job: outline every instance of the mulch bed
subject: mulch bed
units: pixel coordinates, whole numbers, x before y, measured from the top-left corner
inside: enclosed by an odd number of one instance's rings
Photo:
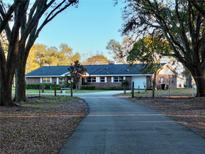
[[[153,98],[133,98],[135,99],[128,98],[137,103],[139,103],[148,106],[156,110],[157,110],[166,115],[174,120],[178,121],[181,124],[185,126],[203,137],[205,137],[205,98],[181,97],[172,97],[170,98],[164,97],[152,99]]]
[[[61,97],[53,98],[55,97],[42,97],[41,99],[37,98],[30,100],[26,103],[18,107],[6,108],[8,107],[0,107],[0,153],[3,154],[55,154],[59,152],[62,146],[72,134],[75,129],[78,125],[81,120],[86,116],[87,112],[87,107],[86,103],[82,100],[77,98]]]

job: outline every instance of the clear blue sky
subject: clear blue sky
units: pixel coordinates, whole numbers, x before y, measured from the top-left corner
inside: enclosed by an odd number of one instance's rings
[[[102,53],[107,56],[110,55],[106,49],[106,46],[110,39],[114,39],[120,41],[122,40],[121,32],[118,31],[121,29],[123,23],[122,18],[122,5],[118,4],[117,6],[114,6],[114,0],[81,0],[77,8],[74,7],[70,8],[61,14],[45,27],[37,40],[37,43],[41,43],[45,44],[49,46],[58,46],[62,43],[66,43],[73,48],[74,52],[80,52],[83,60],[88,57],[97,53]]]

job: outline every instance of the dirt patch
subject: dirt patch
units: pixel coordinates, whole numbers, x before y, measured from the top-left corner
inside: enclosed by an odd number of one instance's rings
[[[8,108],[6,107],[0,107],[0,153],[5,154],[37,154],[53,154],[58,153],[62,146],[75,129],[84,116],[85,117],[87,113],[87,107],[86,103],[82,100],[77,98],[63,97],[42,97],[41,99],[37,98],[31,99],[24,103],[19,107]]]
[[[201,98],[183,97],[161,98],[154,98],[156,99],[148,98],[136,98],[132,99],[127,97],[126,99],[129,99],[136,103],[139,103],[150,107],[161,112],[162,113],[170,117],[174,120],[178,121],[179,123],[184,125],[203,137],[205,137],[205,98]]]

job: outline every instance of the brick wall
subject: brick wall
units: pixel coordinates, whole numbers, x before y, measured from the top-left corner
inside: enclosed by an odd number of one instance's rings
[[[101,88],[122,88],[122,84],[120,81],[119,83],[111,82],[111,78],[109,75],[107,78],[107,82],[103,83],[96,83],[98,82],[92,83],[87,83],[85,84],[90,85],[95,86],[95,87],[100,89]],[[132,77],[126,77],[126,81],[127,79],[129,83],[129,88],[130,90],[131,86]]]
[[[158,75],[157,76],[157,87],[160,88],[161,84],[165,84],[170,86],[170,88],[176,88],[177,86],[177,82],[176,75],[170,75],[160,74]]]
[[[26,83],[29,84],[39,84],[40,82],[40,78],[38,77],[35,78],[33,77],[29,78],[26,78]]]

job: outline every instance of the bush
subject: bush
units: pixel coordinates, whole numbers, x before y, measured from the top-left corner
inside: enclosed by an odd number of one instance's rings
[[[53,90],[55,85],[50,83],[51,84],[28,84],[26,85],[26,89],[39,89],[39,88],[47,90]],[[59,90],[61,89],[61,86],[60,85],[56,85],[56,89]]]
[[[85,86],[84,84],[82,87],[81,85],[81,90],[95,90],[97,88],[95,86],[87,85]]]
[[[121,87],[116,87],[112,86],[114,87],[107,87],[97,88],[100,90],[123,90],[123,88]]]

